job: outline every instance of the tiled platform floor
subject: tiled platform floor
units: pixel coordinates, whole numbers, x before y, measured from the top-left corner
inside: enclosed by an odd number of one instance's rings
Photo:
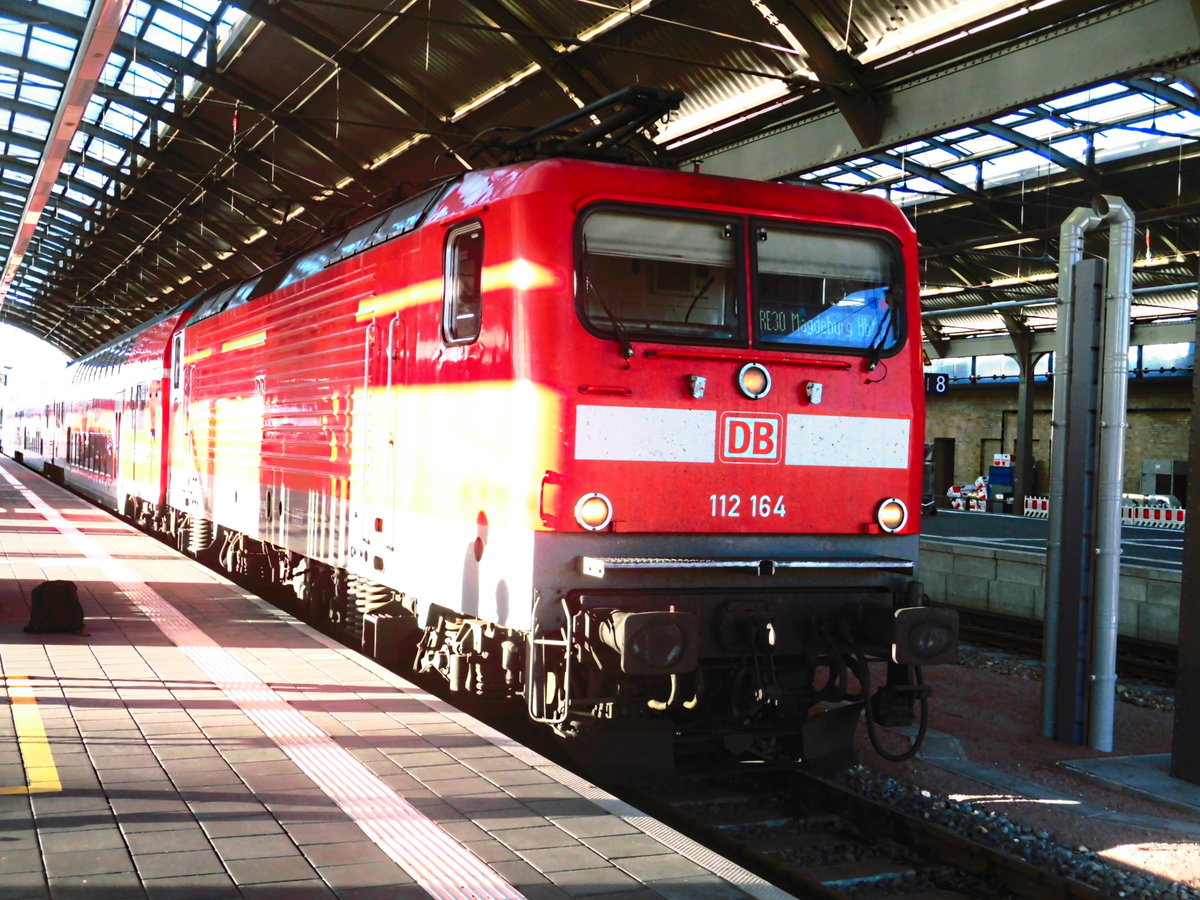
[[[89,900],[260,898],[545,898],[776,898],[784,893],[422,691],[248,595],[244,591],[3,457],[0,461],[0,673],[8,702],[0,707],[0,900],[79,897]],[[87,619],[87,635],[25,635],[31,588],[50,578],[77,582]]]

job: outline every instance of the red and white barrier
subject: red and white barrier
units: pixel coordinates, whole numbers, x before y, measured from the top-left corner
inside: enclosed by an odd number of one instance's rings
[[[1184,530],[1186,522],[1186,510],[1179,508],[1136,506],[1123,506],[1121,512],[1122,520],[1125,524],[1176,530]],[[1048,518],[1049,508],[1048,497],[1025,497],[1024,512],[1025,517]]]
[[[1186,519],[1186,510],[1179,508],[1149,507],[1122,507],[1122,521],[1127,524],[1177,530],[1185,529]]]

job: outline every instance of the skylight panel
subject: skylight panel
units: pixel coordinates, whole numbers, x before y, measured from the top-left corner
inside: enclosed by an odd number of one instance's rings
[[[15,74],[12,70],[0,69],[0,98],[9,99],[14,99],[16,95],[17,78]]]
[[[73,178],[98,187],[102,188],[108,183],[109,177],[95,170],[83,165],[77,165],[73,173]],[[79,196],[88,198],[84,201],[90,204],[94,201],[88,195],[84,194]],[[67,189],[68,196],[72,196],[72,188]]]
[[[81,17],[87,16],[91,4],[91,0],[39,0],[40,5],[50,9],[54,9]]]
[[[864,166],[856,170],[868,176],[871,181],[877,181],[900,178],[904,175],[901,167],[890,163],[882,162],[878,162],[868,166]]]
[[[1024,113],[1014,113],[997,117],[992,121],[996,124],[1010,126],[1010,127],[1018,125],[1025,121],[1029,117]]]
[[[985,175],[989,175],[989,183],[993,185],[1009,182],[1023,175],[1032,174],[1044,174],[1048,172],[1061,171],[1061,167],[1054,164],[1044,156],[1033,151],[1022,149],[1006,155],[998,157],[990,161],[991,165],[985,164]]]
[[[903,185],[907,190],[928,195],[945,195],[946,189],[942,186],[922,177],[914,177],[905,180]]]
[[[121,78],[118,86],[122,91],[133,96],[156,97],[173,84],[174,74],[166,71],[157,66],[139,62],[133,62]]]
[[[1012,143],[995,135],[975,132],[975,136],[970,138],[956,141],[954,146],[965,154],[973,156],[991,154],[1012,148]]]
[[[47,119],[40,119],[21,113],[14,113],[12,117],[11,129],[14,133],[26,135],[43,141],[48,134],[50,124]]]
[[[19,57],[23,56],[27,29],[21,24],[9,21],[0,21],[0,52]]]
[[[974,163],[969,163],[941,170],[941,174],[953,180],[958,183],[970,188],[975,189],[980,173],[978,164]]]
[[[1084,135],[1055,141],[1052,148],[1081,163],[1086,163],[1089,150],[1089,141]]]
[[[20,86],[17,98],[23,102],[49,109],[56,109],[62,93],[60,88],[27,81]]]
[[[1108,160],[1158,148],[1178,146],[1182,139],[1166,136],[1155,138],[1143,132],[1118,128],[1111,128],[1097,133],[1094,138],[1095,155],[1098,160]],[[1192,130],[1196,127],[1195,117],[1193,117]]]
[[[88,143],[84,153],[91,158],[113,166],[120,165],[126,154],[124,149],[113,143],[100,137],[94,137]]]
[[[101,118],[99,123],[103,129],[128,138],[133,138],[141,129],[146,120],[146,116],[135,112],[126,107],[115,104],[110,104]]]
[[[1132,94],[1109,102],[1101,103],[1077,110],[1072,114],[1077,118],[1090,122],[1103,124],[1132,118],[1142,115],[1150,115],[1157,109],[1162,109],[1161,101],[1157,101],[1144,94]]]
[[[94,125],[98,122],[107,107],[108,100],[97,95],[93,95],[89,100],[84,112],[83,121]]]
[[[30,47],[28,56],[44,64],[65,70],[70,69],[78,42],[74,38],[41,26],[35,26],[31,31]]]
[[[82,220],[83,216],[72,209],[64,208],[59,208],[55,214],[56,218],[68,220],[78,225]],[[64,237],[71,238],[76,233],[74,229],[63,229]]]
[[[917,153],[908,154],[907,159],[924,166],[936,167],[945,164],[958,161],[958,157],[942,148],[937,146],[931,146],[927,150]]]
[[[1040,104],[1048,108],[1059,111],[1088,105],[1095,101],[1126,92],[1127,88],[1118,82],[1110,82],[1081,91],[1045,101]]]
[[[1063,132],[1063,127],[1060,123],[1047,119],[1037,119],[1015,126],[1015,130],[1026,136],[1037,140],[1048,141],[1054,136]]]
[[[174,40],[174,45],[178,47],[181,43],[189,47],[203,37],[203,30],[193,22],[179,16],[169,11],[169,7],[163,6],[155,13],[152,27],[159,27],[170,34]],[[163,47],[171,47],[170,43],[164,43]],[[211,14],[204,15],[206,19],[211,18]]]
[[[156,14],[155,18],[150,24],[145,33],[145,38],[147,42],[166,49],[181,51],[184,43],[177,28],[182,23],[175,17],[170,17],[171,25],[162,24],[162,16]]]
[[[26,172],[10,168],[6,168],[0,177],[4,181],[9,183],[28,184],[32,182],[32,175]]]
[[[846,170],[834,178],[833,180],[843,184],[852,184],[864,185],[868,183],[873,179],[866,177],[859,172],[854,170]]]

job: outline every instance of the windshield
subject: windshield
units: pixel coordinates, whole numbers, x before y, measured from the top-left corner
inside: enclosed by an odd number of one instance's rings
[[[732,341],[742,335],[737,294],[738,227],[735,220],[600,209],[587,216],[582,229],[581,313],[585,322],[595,333],[621,340],[676,340],[683,338],[699,343]]]
[[[875,236],[847,231],[806,229],[773,222],[750,222],[738,217],[600,207],[586,215],[581,225],[578,307],[582,322],[595,334],[618,341],[630,356],[632,340],[745,346],[751,337],[754,346],[782,350],[813,348],[879,357],[891,354],[899,348],[901,325],[897,309],[902,300],[896,251],[890,243]],[[748,257],[753,273],[753,314],[748,313],[741,286],[744,282],[741,260]],[[741,237],[750,233],[748,255]],[[746,334],[746,322],[752,322],[752,336]]]
[[[804,231],[777,225],[756,227],[756,343],[761,346],[808,346],[864,351],[883,355],[895,349],[899,340],[899,322],[895,310],[900,301],[891,248],[883,241],[863,235]]]

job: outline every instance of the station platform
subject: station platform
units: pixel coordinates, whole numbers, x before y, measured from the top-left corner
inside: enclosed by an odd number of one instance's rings
[[[278,900],[404,898],[700,898],[784,898],[787,894],[381,667],[274,609],[237,586],[11,461],[0,457],[0,673],[6,702],[0,709],[0,900],[83,898],[88,900],[266,898]],[[86,617],[86,634],[25,634],[31,589],[56,578],[77,582]]]

